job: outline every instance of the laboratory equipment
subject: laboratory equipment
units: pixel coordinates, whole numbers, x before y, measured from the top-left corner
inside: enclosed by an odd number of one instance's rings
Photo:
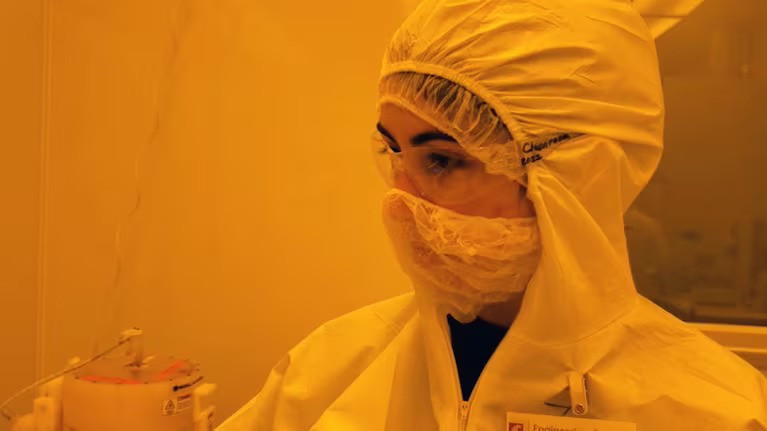
[[[165,356],[144,356],[141,330],[134,329],[122,332],[120,341],[109,349],[84,361],[73,359],[67,368],[23,390],[18,395],[38,387],[38,394],[33,403],[33,413],[22,416],[14,416],[5,408],[13,398],[0,406],[3,414],[11,420],[11,431],[213,431],[211,419],[216,408],[211,404],[211,396],[216,386],[205,382],[198,365],[189,360]],[[124,352],[119,352],[118,348],[124,348]]]

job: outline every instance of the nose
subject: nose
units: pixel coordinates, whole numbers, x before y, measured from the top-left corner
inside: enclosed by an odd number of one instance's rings
[[[421,194],[404,171],[395,171],[393,174],[393,187],[411,194],[418,197],[423,198]]]

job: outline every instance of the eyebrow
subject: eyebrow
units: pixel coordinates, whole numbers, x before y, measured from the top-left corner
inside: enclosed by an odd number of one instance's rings
[[[434,140],[439,140],[457,143],[457,140],[451,136],[438,131],[429,131],[420,133],[410,138],[412,146],[418,146]],[[376,128],[379,132],[392,141],[396,143],[396,140],[391,133],[386,130],[380,123],[376,123]]]

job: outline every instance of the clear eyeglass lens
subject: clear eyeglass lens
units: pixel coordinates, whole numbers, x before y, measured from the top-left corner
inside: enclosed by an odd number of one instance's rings
[[[405,174],[422,195],[440,203],[457,203],[471,199],[481,182],[481,176],[486,175],[483,165],[478,160],[469,160],[465,156],[455,152],[427,147],[410,148],[396,153],[386,142],[379,139],[374,139],[372,150],[378,170],[389,185],[394,187],[396,175]]]

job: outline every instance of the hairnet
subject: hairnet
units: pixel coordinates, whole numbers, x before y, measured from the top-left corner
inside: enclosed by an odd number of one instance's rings
[[[522,173],[521,169],[517,169],[515,164],[508,164],[507,160],[517,160],[519,156],[510,134],[502,120],[487,103],[464,87],[439,76],[408,72],[400,72],[384,77],[379,85],[382,102],[390,101],[404,107],[420,116],[424,120],[454,137],[466,149],[473,155],[486,163],[486,171],[493,173],[505,174],[516,180]],[[485,150],[485,155],[481,156],[481,149]]]

